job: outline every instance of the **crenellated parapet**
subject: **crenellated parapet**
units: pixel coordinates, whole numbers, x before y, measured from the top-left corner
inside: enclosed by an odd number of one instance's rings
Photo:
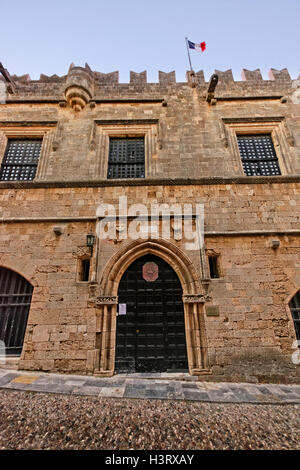
[[[115,71],[107,73],[96,71],[92,71],[90,67],[86,63],[84,68],[71,64],[67,75],[59,76],[56,74],[49,76],[41,74],[39,80],[31,80],[29,73],[21,76],[12,75],[12,79],[19,85],[31,83],[31,82],[50,83],[66,82],[69,83],[73,82],[90,90],[93,81],[98,85],[115,85],[121,83],[119,80],[119,71]],[[261,81],[265,82],[272,81],[276,81],[287,82],[292,80],[287,68],[279,70],[271,68],[268,74],[268,80],[263,79],[260,69],[250,70],[246,69],[242,69],[241,74],[242,81]],[[200,84],[209,83],[210,76],[205,79],[204,71],[186,71],[186,82],[193,81]],[[164,71],[158,71],[158,83],[163,85],[167,84],[176,83],[176,75],[175,71],[166,72]],[[136,84],[157,83],[147,81],[147,71],[140,72],[130,71],[130,84]],[[231,68],[225,71],[217,70],[213,71],[219,76],[219,82],[227,83],[232,82],[239,83],[241,80],[235,80]]]
[[[129,82],[125,83],[119,81],[119,70],[107,73],[92,70],[87,63],[82,67],[71,64],[67,74],[62,76],[56,74],[49,76],[41,74],[38,80],[32,80],[28,74],[20,76],[12,75],[15,92],[7,97],[7,102],[15,102],[32,100],[55,101],[59,102],[61,106],[71,108],[77,113],[88,105],[92,106],[98,100],[107,100],[131,98],[137,98],[140,93],[144,93],[145,98],[162,98],[157,93],[165,93],[173,87],[186,86],[199,89],[201,96],[205,97],[211,76],[205,76],[204,70],[186,72],[186,81],[176,82],[176,71],[158,71],[158,82],[148,82],[147,71],[137,72],[131,70]],[[214,74],[218,75],[218,84],[215,95],[215,99],[237,99],[240,95],[245,99],[249,97],[278,97],[286,100],[286,97],[295,92],[295,86],[298,94],[298,80],[292,80],[287,68],[280,70],[270,68],[268,80],[264,80],[259,69],[252,70],[242,69],[241,80],[235,80],[231,69],[225,70],[215,70]],[[213,99],[209,103],[215,104],[217,100]],[[0,80],[4,80],[1,75]]]

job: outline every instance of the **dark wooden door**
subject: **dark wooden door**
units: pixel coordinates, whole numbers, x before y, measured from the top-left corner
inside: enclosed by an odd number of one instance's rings
[[[152,255],[147,255],[135,261],[125,272],[120,282],[118,294],[119,298],[119,304],[126,304],[126,314],[117,316],[116,349],[116,371],[145,372],[180,371],[186,371],[188,367],[185,331],[184,315],[181,284],[174,270],[163,260]]]
[[[22,350],[23,343],[31,300],[33,289],[32,285],[24,278],[15,272],[0,266],[0,340],[4,342],[7,355],[20,355]]]

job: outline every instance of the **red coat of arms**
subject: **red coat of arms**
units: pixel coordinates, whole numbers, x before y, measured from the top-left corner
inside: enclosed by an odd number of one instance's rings
[[[156,263],[152,262],[148,262],[144,264],[142,270],[142,276],[145,281],[150,282],[154,282],[158,277],[158,266]]]

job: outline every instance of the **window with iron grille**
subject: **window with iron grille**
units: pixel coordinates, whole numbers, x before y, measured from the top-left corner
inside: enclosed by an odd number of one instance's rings
[[[2,161],[0,173],[0,180],[5,181],[28,181],[33,180],[36,174],[37,167],[41,151],[42,143],[42,139],[9,139],[4,157]]]
[[[298,292],[292,299],[289,304],[293,319],[296,333],[297,340],[299,341],[299,347],[300,345],[300,291],[298,291]]]
[[[144,138],[110,138],[108,168],[108,179],[117,178],[145,178],[145,151]]]
[[[28,317],[31,301],[33,291],[33,287],[27,280],[17,273],[4,267],[0,267],[0,340],[4,343],[7,355],[19,355],[21,354]]]
[[[243,167],[245,174],[249,176],[272,176],[281,174],[271,135],[238,135],[237,139]]]

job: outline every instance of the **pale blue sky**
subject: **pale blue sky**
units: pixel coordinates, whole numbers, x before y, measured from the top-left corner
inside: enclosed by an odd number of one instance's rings
[[[1,30],[0,60],[11,74],[30,74],[32,79],[39,79],[39,73],[65,75],[71,62],[83,66],[87,62],[93,70],[107,73],[119,69],[121,82],[129,82],[129,70],[140,72],[147,69],[148,81],[157,82],[159,69],[166,72],[175,70],[177,81],[184,81],[188,63],[185,40],[186,35],[193,42],[207,42],[207,50],[203,53],[191,52],[193,67],[196,71],[203,69],[207,80],[215,69],[224,70],[232,68],[235,79],[240,80],[242,67],[252,70],[260,67],[265,80],[271,67],[278,69],[287,67],[292,77],[297,78],[300,74],[299,46],[300,42],[300,0],[114,0],[0,0]]]

